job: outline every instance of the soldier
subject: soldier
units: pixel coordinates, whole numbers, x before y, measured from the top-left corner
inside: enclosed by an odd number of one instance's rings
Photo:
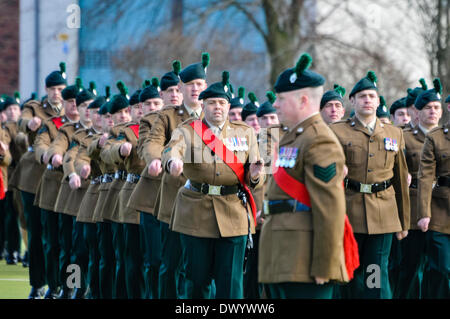
[[[419,121],[418,116],[418,112],[414,105],[416,99],[419,94],[423,92],[428,88],[426,83],[424,79],[422,77],[418,82],[422,85],[413,89],[409,89],[407,90],[407,94],[405,102],[405,105],[408,111],[408,113],[411,119],[409,123],[409,127],[414,130],[417,126]]]
[[[348,174],[345,180],[347,212],[357,240],[361,266],[356,271],[354,280],[349,283],[342,292],[352,298],[391,298],[388,275],[388,258],[390,253],[392,238],[394,231],[399,240],[405,237],[409,228],[410,204],[407,180],[407,169],[404,151],[404,143],[403,134],[400,129],[388,124],[383,124],[376,117],[376,109],[379,104],[378,89],[376,85],[376,74],[370,70],[367,75],[356,84],[350,94],[350,100],[355,109],[355,117],[333,124],[329,127],[334,131],[344,149]],[[372,264],[379,265],[380,286],[370,287],[366,284],[368,276],[373,272]]]
[[[245,88],[243,87],[239,87],[238,89],[238,93],[237,97],[233,98],[230,103],[230,110],[228,116],[230,121],[242,121],[242,117],[241,115],[244,105],[245,92]]]
[[[386,124],[391,124],[390,119],[390,114],[386,104],[386,102],[383,96],[380,96],[380,103],[376,111],[376,117],[379,119],[381,123]]]
[[[43,98],[42,102],[35,99],[25,103],[20,117],[18,123],[20,131],[27,135],[29,146],[27,151],[21,158],[19,164],[18,173],[16,176],[18,189],[21,191],[21,196],[24,208],[24,213],[26,220],[28,239],[29,265],[29,273],[31,290],[28,298],[40,298],[41,288],[47,283],[48,284],[46,277],[51,275],[46,269],[44,254],[44,247],[43,228],[46,225],[41,223],[41,211],[40,207],[34,204],[38,186],[45,171],[46,165],[36,161],[34,144],[38,131],[46,121],[55,116],[61,116],[65,113],[62,104],[62,99],[61,92],[66,86],[66,82],[65,63],[61,62],[59,71],[54,71],[47,76],[45,80],[45,89],[47,96]],[[50,297],[57,287],[54,280],[50,280],[50,285],[53,289],[48,289],[46,297]],[[55,265],[50,261],[53,273]],[[46,251],[49,252],[49,247],[46,243]],[[47,263],[51,260],[47,258]]]
[[[248,97],[250,101],[250,102],[245,105],[241,113],[242,121],[243,121],[248,125],[254,129],[255,133],[255,134],[259,134],[260,128],[261,128],[259,124],[258,118],[256,114],[259,106],[260,106],[256,96],[253,92],[249,92]]]
[[[89,299],[100,299],[99,282],[99,253],[97,235],[97,228],[93,216],[99,193],[99,188],[102,177],[101,164],[97,161],[91,160],[88,154],[88,147],[94,139],[100,137],[104,131],[103,125],[102,116],[99,112],[101,107],[109,98],[110,87],[106,86],[106,96],[98,96],[88,107],[92,121],[92,131],[82,140],[78,149],[74,164],[76,172],[82,180],[89,180],[89,185],[80,203],[76,221],[83,224],[83,238],[86,243],[88,251],[88,262],[86,283],[88,287],[89,294],[85,297]]]
[[[421,156],[418,177],[418,209],[417,224],[422,231],[426,233],[426,247],[427,265],[424,271],[423,280],[423,298],[450,298],[450,281],[449,277],[450,261],[450,219],[449,215],[450,209],[450,159],[449,152],[450,148],[449,123],[433,129],[426,134]],[[439,79],[434,79],[434,89],[425,91],[418,96],[415,102],[416,107],[422,110],[426,116],[434,121],[442,113],[441,100],[442,88]],[[433,181],[437,182],[433,188]]]
[[[12,157],[9,151],[9,144],[8,142],[10,138],[7,132],[0,126],[0,203],[4,200],[7,189],[7,179],[8,181],[7,168],[12,161]]]
[[[260,128],[267,128],[272,125],[275,125],[279,124],[278,116],[277,115],[276,110],[272,105],[275,101],[276,97],[274,93],[270,91],[266,93],[266,96],[268,100],[259,107],[256,113],[258,120],[258,121]]]
[[[391,116],[391,120],[395,126],[400,127],[406,127],[409,123],[411,121],[411,117],[408,112],[408,110],[406,107],[406,96],[395,101],[391,106],[389,110]]]
[[[179,73],[180,81],[178,85],[183,95],[183,105],[174,107],[168,107],[160,111],[152,126],[149,136],[143,143],[148,143],[148,152],[146,163],[150,162],[149,169],[149,175],[156,177],[162,172],[161,159],[162,151],[171,139],[172,133],[179,124],[191,117],[202,118],[202,103],[198,98],[201,92],[207,87],[206,80],[206,69],[209,64],[209,54],[205,52],[202,56],[202,62],[189,65]],[[170,222],[175,198],[178,191],[186,182],[186,178],[182,175],[176,177],[164,172],[162,178],[159,196],[160,200],[155,209],[155,215],[160,222],[161,236],[161,261],[159,281],[159,298],[169,298],[174,299],[183,295],[185,286],[183,280],[181,249],[179,234],[169,229]]]
[[[343,100],[346,90],[342,87],[337,84],[334,84],[334,89],[326,92],[323,95],[320,102],[320,112],[324,121],[328,124],[336,122],[341,120],[345,113],[345,109]]]
[[[259,281],[265,284],[270,296],[274,298],[332,298],[333,285],[329,281],[349,281],[348,275],[345,269],[344,252],[342,241],[344,234],[345,207],[344,194],[342,186],[344,162],[344,155],[335,137],[324,122],[319,112],[324,80],[322,76],[308,69],[312,59],[308,54],[303,54],[294,68],[287,70],[280,74],[275,85],[277,99],[274,105],[281,122],[289,128],[279,143],[280,150],[273,162],[273,172],[268,185],[266,217],[261,232],[259,259]],[[333,207],[332,215],[329,207]]]
[[[164,169],[173,176],[179,176],[182,172],[188,179],[184,187],[180,188],[176,198],[171,224],[173,231],[179,232],[185,261],[186,273],[186,298],[210,298],[210,289],[213,278],[217,289],[216,298],[243,298],[242,278],[245,246],[249,232],[254,233],[256,211],[252,210],[253,216],[247,216],[246,208],[238,198],[240,187],[248,191],[244,196],[251,195],[244,183],[254,187],[264,180],[260,176],[263,166],[260,160],[255,135],[249,127],[239,122],[230,123],[227,119],[231,97],[228,72],[224,72],[222,82],[215,83],[201,93],[198,99],[203,100],[204,121],[192,119],[187,121],[173,132],[171,140],[164,150],[162,158]]]

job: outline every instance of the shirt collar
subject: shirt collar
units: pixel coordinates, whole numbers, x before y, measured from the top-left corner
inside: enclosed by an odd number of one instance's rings
[[[200,117],[202,111],[202,108],[200,107],[195,110],[186,105],[184,105],[189,115],[192,115],[193,111],[196,114],[197,118],[201,118]]]
[[[290,131],[295,128],[302,124],[303,123],[307,120],[318,114],[320,114],[319,112],[315,112],[311,114],[307,117],[299,122],[295,125],[294,125],[292,129],[290,129]]]
[[[356,117],[362,125],[366,128],[371,132],[373,132],[375,128],[376,122],[376,116],[375,119],[373,121],[367,124],[364,123],[358,116],[357,114]]]

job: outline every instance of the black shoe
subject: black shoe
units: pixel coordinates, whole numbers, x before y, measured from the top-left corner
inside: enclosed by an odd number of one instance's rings
[[[65,288],[63,288],[60,292],[57,299],[69,299],[69,298],[71,295],[71,291],[69,289]]]
[[[44,296],[44,299],[57,299],[58,296],[57,291],[49,288],[46,292]]]
[[[25,266],[25,268],[29,267],[29,261],[28,252],[27,250],[22,258],[22,264],[24,268]]]
[[[83,289],[79,288],[75,288],[75,289],[71,297],[71,299],[84,299],[85,297],[85,291]]]
[[[32,287],[31,291],[28,297],[28,299],[41,299],[44,295],[45,290],[44,287],[38,288]]]
[[[9,265],[16,265],[17,263],[16,259],[10,254],[8,254],[5,259],[6,260],[6,264]]]

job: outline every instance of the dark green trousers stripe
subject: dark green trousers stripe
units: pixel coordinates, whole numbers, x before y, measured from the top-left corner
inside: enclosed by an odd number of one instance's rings
[[[140,216],[140,228],[141,240],[143,251],[143,259],[144,275],[145,289],[144,298],[149,299],[158,299],[159,271],[161,263],[161,237],[160,222],[152,215],[141,211]]]
[[[423,281],[423,299],[450,299],[450,235],[430,230],[426,232],[426,248],[427,264],[424,272]]]
[[[88,250],[86,242],[84,238],[84,227],[85,223],[79,222],[76,221],[76,217],[73,218],[72,237],[72,246],[71,263],[79,266],[81,271],[81,281],[80,279],[81,286],[81,290],[84,294],[87,288],[87,281],[88,269],[89,257]]]
[[[123,224],[114,222],[111,223],[112,228],[113,240],[113,245],[116,264],[115,262],[114,282],[113,287],[113,299],[127,299],[127,295],[125,273],[125,244],[123,230]]]
[[[5,217],[5,232],[6,250],[9,255],[13,256],[16,251],[20,256],[21,245],[20,243],[21,239],[19,227],[18,217],[18,213],[15,209],[13,203],[13,191],[7,191],[4,201],[5,201],[4,211]]]
[[[100,257],[99,260],[99,293],[101,299],[112,299],[113,284],[115,269],[115,258],[113,246],[112,231],[112,226],[110,222],[98,222],[97,225],[97,232],[99,252]]]
[[[257,299],[261,298],[262,291],[263,289],[263,285],[258,283],[258,253],[260,233],[258,229],[253,236],[253,248],[248,251],[247,262],[245,271],[244,276],[244,298],[249,299]]]
[[[66,214],[59,214],[59,242],[60,246],[59,261],[59,271],[60,281],[62,285],[63,289],[68,289],[67,284],[67,278],[71,274],[67,272],[67,267],[71,264],[72,244],[72,234],[74,221],[74,217]]]
[[[41,219],[43,231],[43,244],[45,260],[45,273],[46,281],[48,285],[51,290],[55,290],[61,285],[59,275],[59,253],[60,249],[59,242],[59,231],[58,220],[59,214],[45,209],[41,209]]]
[[[123,224],[123,228],[125,244],[125,262],[126,284],[128,299],[142,299],[144,295],[143,261],[140,240],[140,228],[138,224],[131,224],[127,223]]]
[[[97,227],[95,223],[84,223],[83,235],[87,246],[88,254],[87,282],[89,289],[89,293],[87,297],[90,299],[100,299],[99,282],[99,261],[100,257],[97,236]]]

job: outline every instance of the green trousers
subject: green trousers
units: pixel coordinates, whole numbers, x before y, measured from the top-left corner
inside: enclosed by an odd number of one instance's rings
[[[127,295],[125,273],[125,245],[123,229],[123,224],[121,223],[111,222],[113,245],[115,260],[115,266],[113,286],[113,299],[127,299]]]
[[[244,299],[260,299],[263,289],[263,285],[258,283],[258,254],[260,233],[258,229],[253,237],[253,248],[248,251],[246,266],[246,269],[244,269]]]
[[[20,256],[21,240],[18,217],[18,213],[14,207],[13,191],[7,191],[4,200],[4,207],[5,221],[4,219],[5,227],[5,232],[6,250],[9,255],[13,258],[15,252],[19,254],[19,258]]]
[[[144,278],[145,285],[144,294],[144,299],[158,299],[159,271],[161,263],[161,237],[160,222],[152,215],[141,211],[140,216],[140,229],[142,249],[143,256]]]
[[[215,296],[218,299],[239,299],[243,298],[243,269],[245,249],[247,240],[247,236],[242,236],[218,238],[203,238],[180,234],[181,244],[184,258],[186,274],[186,297],[189,299],[206,299],[211,298],[211,290],[212,280],[214,279],[216,289]]]
[[[59,274],[59,254],[60,250],[59,241],[59,228],[58,224],[59,214],[49,210],[41,209],[41,218],[43,233],[43,243],[45,262],[45,276],[48,287],[52,290],[56,290],[61,284]]]
[[[123,226],[123,230],[125,245],[124,244],[125,252],[125,270],[126,286],[128,299],[142,299],[144,295],[143,261],[141,249],[140,230],[138,224],[125,223]]]
[[[45,285],[45,262],[42,238],[41,209],[33,204],[36,195],[27,192],[21,191],[21,197],[23,205],[27,228],[28,238],[27,246],[29,259],[29,268],[28,266],[30,284],[32,287],[39,288]]]
[[[74,217],[66,214],[60,213],[58,222],[59,232],[59,243],[60,247],[59,260],[59,275],[61,284],[63,289],[69,289],[67,286],[67,278],[71,274],[67,272],[67,267],[71,264],[72,244],[72,233],[74,221]]]
[[[87,287],[88,265],[89,261],[89,256],[88,251],[87,244],[84,238],[84,227],[85,223],[76,221],[76,217],[73,217],[72,236],[72,240],[71,263],[79,266],[81,271],[81,278],[80,282],[81,286],[80,288],[83,295],[86,291]]]
[[[373,235],[354,233],[358,246],[360,265],[356,270],[354,274],[354,278],[346,285],[340,287],[341,298],[362,299],[392,299],[392,294],[389,280],[388,267],[388,263],[392,241],[393,234],[379,234]]]
[[[99,260],[99,294],[101,299],[112,299],[113,284],[115,269],[115,258],[113,246],[112,226],[111,222],[97,222],[97,236],[98,240]]]
[[[89,299],[100,299],[99,282],[99,261],[100,257],[97,236],[97,227],[95,223],[84,223],[83,236],[85,242],[86,242],[88,254],[87,279],[87,285],[89,288],[89,293],[87,297]]]
[[[285,283],[267,284],[266,283],[265,288],[270,299],[331,299],[333,294],[333,289],[334,285],[329,283],[322,285],[318,285],[314,283],[302,283],[289,282]]]
[[[426,232],[426,249],[427,263],[424,271],[423,280],[423,299],[450,299],[450,235],[430,230]]]

